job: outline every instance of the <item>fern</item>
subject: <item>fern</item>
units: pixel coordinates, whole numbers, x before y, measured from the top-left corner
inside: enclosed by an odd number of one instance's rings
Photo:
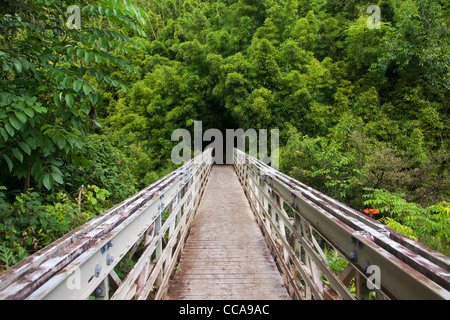
[[[333,249],[329,249],[325,248],[324,251],[325,254],[328,262],[328,266],[332,269],[336,271],[338,273],[342,272],[347,266],[348,265],[348,261],[339,253],[339,251]]]
[[[3,242],[3,244],[0,244],[0,273],[5,270],[13,266],[17,263],[29,256],[25,248],[21,247],[19,244],[15,243],[14,246],[10,246],[8,242]]]
[[[14,256],[12,250],[5,244],[7,243],[4,243],[0,245],[0,261],[1,263],[0,268],[1,272],[2,270],[10,268],[12,266],[17,263],[17,259]]]
[[[405,206],[406,202],[403,198],[405,195],[401,193],[393,193],[386,190],[380,189],[364,188],[365,191],[372,192],[367,194],[362,197],[369,199],[364,202],[364,205],[373,207],[378,209],[380,213],[388,213],[392,218],[394,213],[398,213],[398,208],[401,208]]]
[[[380,213],[387,214],[380,221],[389,227],[409,237],[445,254],[449,254],[450,234],[450,203],[444,202],[425,208],[416,203],[406,201],[403,194],[390,192],[386,190],[378,189],[364,189],[371,192],[363,196],[367,199],[363,204],[378,209]]]
[[[416,241],[418,241],[415,231],[411,228],[398,222],[393,219],[388,217],[385,217],[379,220],[379,221],[386,225],[390,228],[401,233],[406,236]]]

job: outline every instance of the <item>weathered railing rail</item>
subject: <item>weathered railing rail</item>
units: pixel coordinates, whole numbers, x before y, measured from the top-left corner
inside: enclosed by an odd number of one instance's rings
[[[7,299],[87,299],[95,297],[97,299],[158,299],[164,296],[169,278],[176,265],[178,256],[183,247],[188,231],[208,179],[212,164],[211,149],[157,182],[93,220],[1,274],[0,279],[0,300]]]
[[[450,259],[418,243],[305,185],[277,171],[235,148],[234,155],[235,169],[291,296],[296,299],[450,299]],[[152,185],[8,270],[0,275],[0,299],[160,299],[165,296],[169,279],[173,272],[210,174],[213,158],[209,150]],[[349,264],[339,275],[329,267],[324,248],[336,250]]]
[[[307,186],[279,172],[235,148],[234,155],[235,169],[282,275],[291,297],[298,299],[450,299],[450,262],[449,258],[420,244]],[[324,247],[336,249],[349,264],[339,275],[329,267],[324,251]],[[349,284],[352,280],[354,284],[354,293]]]

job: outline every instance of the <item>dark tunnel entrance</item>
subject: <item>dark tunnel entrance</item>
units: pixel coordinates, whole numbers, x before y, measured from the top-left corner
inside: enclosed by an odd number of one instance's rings
[[[215,129],[221,132],[222,142],[223,162],[217,161],[216,165],[223,165],[227,164],[227,139],[226,141],[227,134],[227,130],[236,130],[240,128],[237,122],[231,114],[231,112],[224,107],[219,107],[221,108],[217,108],[214,118],[207,122],[203,122],[202,135],[203,133],[202,151],[205,151],[208,146],[215,142],[215,138],[210,139],[213,141],[205,141],[204,136],[205,132],[211,129]],[[215,155],[213,152],[213,158]],[[236,141],[234,144],[236,145]]]

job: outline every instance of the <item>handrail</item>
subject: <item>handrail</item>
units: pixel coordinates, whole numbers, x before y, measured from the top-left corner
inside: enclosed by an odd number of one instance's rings
[[[178,256],[184,244],[191,223],[210,174],[212,163],[211,148],[199,156],[147,188],[74,231],[4,272],[0,276],[0,300],[13,299],[159,299],[164,296],[170,276],[177,263]],[[118,265],[125,261],[134,261],[131,267]]]
[[[235,148],[233,155],[235,170],[279,268],[290,295],[295,299],[445,299],[450,299],[450,262],[449,258],[418,243],[278,171]],[[173,273],[210,174],[213,161],[211,148],[196,158],[110,210],[9,269],[0,275],[0,299],[161,299],[165,297],[170,277]],[[339,275],[329,267],[324,247],[333,248],[349,263]],[[354,280],[354,293],[348,283]]]
[[[296,299],[386,299],[450,299],[450,259],[404,236],[399,233],[274,169],[235,148],[234,153],[234,166],[248,199],[284,279],[286,285],[291,296]],[[349,264],[339,275],[329,267],[323,250],[325,246],[336,249]],[[350,292],[348,285],[354,277],[355,293]]]

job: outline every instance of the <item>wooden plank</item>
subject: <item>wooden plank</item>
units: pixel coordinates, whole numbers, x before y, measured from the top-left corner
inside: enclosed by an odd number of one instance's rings
[[[167,299],[232,299],[271,300],[290,299],[278,270],[252,212],[232,166],[214,166],[206,190],[204,194],[177,269],[179,269],[170,281]]]

